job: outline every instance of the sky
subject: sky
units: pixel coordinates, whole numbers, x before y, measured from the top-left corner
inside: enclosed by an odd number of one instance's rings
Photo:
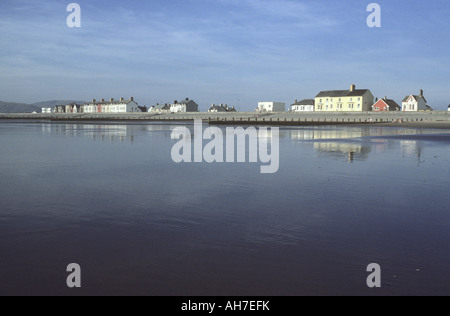
[[[392,98],[400,103],[405,96],[418,93],[422,88],[429,104],[437,110],[445,110],[450,103],[450,2],[446,0],[307,0],[167,0],[163,1],[117,0],[0,0],[0,101],[31,103],[47,100],[84,100],[134,97],[140,105],[151,105],[171,102],[189,97],[198,103],[203,112],[213,103],[233,105],[242,111],[255,109],[259,101],[275,101],[290,104],[295,100],[314,98],[322,90],[349,89],[352,83],[361,89],[370,89],[375,96]],[[381,6],[381,28],[369,28],[366,22],[368,17],[367,6],[374,1]],[[68,15],[67,6],[74,1],[81,7],[81,28],[69,28],[66,23]]]

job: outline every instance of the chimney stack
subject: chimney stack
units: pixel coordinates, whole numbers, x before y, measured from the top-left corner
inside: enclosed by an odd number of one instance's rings
[[[96,99],[94,99],[93,98],[92,103],[96,103]]]
[[[423,97],[424,96],[424,92],[421,88],[420,92],[420,96]]]
[[[352,92],[354,92],[356,89],[356,85],[354,84],[352,84],[350,90]]]
[[[114,98],[111,98],[110,101],[111,103],[114,102]]]
[[[174,104],[178,104],[178,101],[176,100],[175,99]]]
[[[134,97],[131,97],[130,101],[131,99],[132,103],[134,101]]]
[[[124,98],[122,98],[124,97],[120,98],[120,102],[124,102]]]
[[[189,98],[186,98],[186,101],[189,101]]]
[[[105,99],[102,99],[101,102],[104,103],[105,101]]]
[[[294,103],[298,103],[298,100],[296,98]]]

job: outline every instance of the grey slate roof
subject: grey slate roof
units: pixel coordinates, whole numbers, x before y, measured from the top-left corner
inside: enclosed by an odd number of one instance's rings
[[[83,105],[86,105],[93,104],[100,105],[104,104],[108,105],[121,104],[128,104],[132,102],[137,102],[131,99],[127,100],[124,99],[123,101],[117,100],[113,100],[112,102],[109,100],[103,100],[105,101],[100,100],[96,100],[96,102],[95,103],[91,102],[88,102]]]
[[[211,106],[209,110],[209,111],[216,110],[218,112],[227,112],[227,111],[224,107],[220,106]]]
[[[311,99],[304,99],[304,100],[297,102],[291,105],[291,106],[304,105],[315,105],[315,100]]]
[[[158,104],[159,105],[154,106],[154,109],[159,110],[169,110],[170,108],[171,107],[167,104],[162,105]]]
[[[383,102],[385,103],[391,108],[396,108],[400,109],[402,107],[398,105],[394,100],[390,99],[381,99],[378,101],[374,104],[374,106],[377,102],[381,101],[385,101]]]
[[[391,99],[387,99],[385,100],[383,99],[384,102],[391,108],[401,108],[395,101]]]
[[[237,111],[234,106],[232,107],[216,105],[210,107],[209,111],[216,110],[218,112],[237,112]]]
[[[422,98],[423,98],[423,99],[427,104],[427,101],[424,96],[416,95],[409,95],[405,97],[402,102],[407,102],[410,97],[412,96],[417,102]]]
[[[353,96],[357,97],[358,96],[363,96],[367,91],[368,93],[369,89],[358,89],[353,91],[347,90],[340,90],[324,91],[320,92],[316,97],[317,98],[321,98],[330,97],[334,98],[335,97],[346,97]]]
[[[192,102],[195,102],[192,100],[183,100],[181,101],[177,101],[176,105],[177,104],[178,105],[187,105]],[[175,105],[175,101],[174,103]]]

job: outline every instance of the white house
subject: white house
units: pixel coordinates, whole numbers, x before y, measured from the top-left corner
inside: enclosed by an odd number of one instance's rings
[[[198,108],[199,108],[198,104],[192,100],[189,99],[189,98],[185,98],[187,99],[181,102],[175,101],[174,102],[174,103],[170,105],[170,112],[175,113],[197,112],[199,112]]]
[[[158,104],[155,106],[151,106],[148,111],[148,112],[153,113],[170,113],[170,105],[166,104],[162,105]]]
[[[412,95],[405,97],[403,101],[402,102],[402,111],[407,112],[429,111],[430,111],[434,110],[428,105],[427,106],[427,101],[424,96],[423,90],[420,90],[420,94],[418,95]]]
[[[52,108],[42,108],[42,113],[45,114],[51,114],[52,112]]]
[[[83,113],[123,113],[142,112],[139,108],[138,103],[135,102],[132,96],[129,101],[122,98],[116,102],[112,97],[109,102],[104,99],[100,101],[92,100],[92,102],[83,105],[81,111]]]
[[[285,103],[277,102],[259,102],[258,104],[258,108],[257,110],[261,112],[285,112],[286,110],[286,105]]]
[[[291,105],[291,111],[294,112],[314,112],[315,108],[315,100],[311,99],[304,99],[306,100],[299,101],[295,100],[294,104]]]
[[[54,106],[53,110],[49,110],[51,111],[46,113],[70,113],[68,114],[75,113],[82,113],[82,107],[84,106],[74,103],[67,105],[58,105]],[[44,112],[44,107],[43,110]]]
[[[74,103],[65,106],[65,113],[81,113],[81,108],[82,106],[78,104]]]

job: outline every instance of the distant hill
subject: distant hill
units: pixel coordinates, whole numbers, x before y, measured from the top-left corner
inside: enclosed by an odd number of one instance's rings
[[[41,108],[44,107],[52,107],[58,105],[64,105],[73,103],[82,104],[86,103],[85,101],[81,101],[65,100],[54,100],[52,101],[46,101],[34,103],[31,105],[36,106],[37,106]]]
[[[32,113],[34,112],[41,113],[43,107],[52,107],[56,105],[61,105],[75,103],[82,104],[86,102],[82,101],[61,100],[55,100],[51,101],[47,101],[39,102],[32,104],[19,103],[5,102],[0,101],[0,113]]]
[[[21,103],[17,103],[5,102],[0,101],[0,113],[31,113],[35,111],[37,112],[41,112],[41,108],[35,105]]]

